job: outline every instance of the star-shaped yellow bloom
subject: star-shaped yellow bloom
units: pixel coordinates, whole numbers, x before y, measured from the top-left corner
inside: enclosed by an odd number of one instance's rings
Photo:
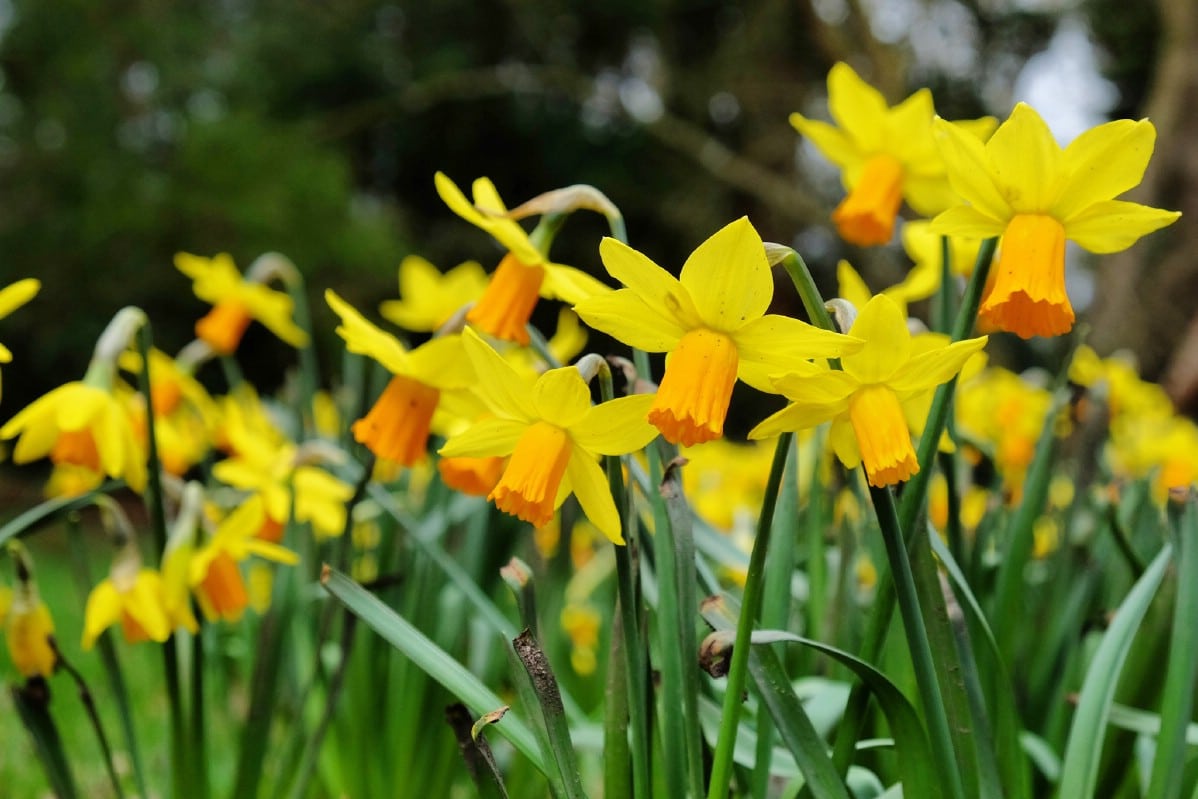
[[[296,347],[308,346],[308,335],[293,320],[293,301],[287,294],[244,279],[228,254],[221,253],[210,259],[186,253],[177,253],[174,260],[176,267],[193,281],[193,290],[198,298],[214,305],[213,309],[196,324],[196,335],[223,356],[234,352],[251,320],[259,321],[283,341]]]
[[[462,337],[466,351],[478,376],[476,392],[494,414],[449,439],[439,454],[450,457],[511,456],[498,483],[487,497],[500,509],[540,527],[551,521],[557,509],[572,492],[590,521],[616,544],[623,544],[619,516],[604,473],[598,462],[599,455],[621,455],[641,449],[656,436],[656,430],[643,420],[653,397],[639,394],[592,405],[589,387],[575,366],[552,369],[535,378],[517,371],[468,327]]]
[[[435,338],[410,351],[393,336],[379,329],[331,290],[326,290],[326,300],[342,321],[336,332],[343,338],[349,351],[371,357],[390,371],[394,377],[366,416],[354,423],[351,429],[356,440],[365,445],[377,456],[408,467],[425,456],[428,437],[444,390],[463,389],[474,382],[474,374],[462,348],[460,336],[452,335]]]
[[[600,253],[608,272],[627,287],[578,303],[574,309],[588,325],[636,348],[651,352],[669,352],[665,373],[647,418],[669,442],[689,446],[720,437],[736,378],[760,390],[773,391],[770,377],[814,357],[837,357],[860,349],[860,341],[786,317],[765,314],[773,295],[773,281],[762,240],[747,218],[740,218],[714,234],[690,255],[677,279],[639,252],[609,237],[601,242]]]
[[[508,250],[492,277],[485,292],[468,314],[467,320],[491,336],[525,345],[530,343],[526,327],[539,296],[574,303],[592,295],[609,291],[601,282],[578,269],[549,261],[517,221],[507,216],[507,209],[491,181],[485,177],[475,180],[472,187],[473,203],[468,200],[452,180],[439,171],[435,177],[436,189],[443,201],[459,216],[486,231]]]
[[[842,371],[811,364],[774,380],[774,388],[791,400],[787,407],[766,419],[750,432],[749,439],[760,439],[833,421],[830,441],[842,462],[850,469],[863,462],[870,485],[885,486],[904,481],[920,470],[902,403],[919,398],[960,371],[967,359],[986,344],[986,336],[932,348],[916,349],[900,307],[886,295],[877,295],[863,307],[849,332],[866,343],[860,351],[841,358]]]
[[[413,332],[432,332],[437,330],[465,305],[480,299],[489,281],[481,265],[474,261],[467,261],[442,274],[435,266],[421,256],[409,255],[400,263],[398,274],[400,299],[383,301],[379,308],[380,314],[389,321],[406,330]]]
[[[983,239],[1002,235],[1001,249],[991,285],[978,313],[983,321],[1023,337],[1060,335],[1070,330],[1075,317],[1065,289],[1065,243],[1067,239],[1096,254],[1123,251],[1142,236],[1172,223],[1181,213],[1113,199],[1140,183],[1155,144],[1155,129],[1149,121],[1116,120],[1087,130],[1062,150],[1038,112],[1021,102],[985,145],[950,122],[935,121],[952,186],[966,204],[947,209],[932,221],[934,233]]]
[[[112,625],[119,623],[126,641],[134,643],[150,640],[160,643],[170,637],[174,624],[165,607],[163,579],[158,571],[141,567],[140,558],[119,555],[112,568],[109,577],[97,584],[89,595],[84,612],[84,627],[82,637],[82,648],[86,651],[92,648],[97,637]]]
[[[851,243],[863,246],[886,244],[891,238],[897,213],[904,198],[915,211],[928,217],[957,202],[946,179],[945,166],[938,152],[932,128],[934,113],[931,91],[923,88],[892,108],[878,91],[861,79],[851,67],[842,62],[833,66],[827,78],[829,111],[836,125],[810,119],[793,112],[789,122],[841,170],[842,181],[849,194],[831,215],[842,238]],[[986,136],[996,123],[991,117],[963,123],[978,136]]]

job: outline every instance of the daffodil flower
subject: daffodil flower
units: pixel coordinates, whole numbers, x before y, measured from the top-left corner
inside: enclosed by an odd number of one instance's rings
[[[13,283],[0,290],[0,319],[5,318],[15,310],[30,301],[40,291],[40,282],[32,278],[27,278]],[[12,354],[10,350],[0,343],[0,364],[12,362]]]
[[[365,417],[355,422],[351,428],[356,441],[365,445],[377,456],[408,466],[425,457],[428,437],[443,389],[463,389],[474,381],[474,376],[463,353],[459,335],[437,337],[412,350],[408,350],[394,337],[377,328],[331,290],[326,290],[325,299],[342,321],[336,332],[343,338],[349,351],[371,357],[390,371],[393,376],[382,394]]]
[[[537,247],[517,221],[506,216],[507,210],[491,181],[485,177],[474,180],[472,204],[451,180],[439,171],[434,178],[438,194],[455,213],[490,234],[508,251],[493,274],[484,294],[467,315],[467,320],[491,336],[525,345],[529,343],[527,324],[539,297],[574,303],[592,295],[608,291],[607,287],[581,270],[549,261],[546,254]]]
[[[843,240],[865,247],[890,242],[897,214],[904,198],[916,212],[929,217],[955,203],[933,135],[933,99],[929,89],[920,89],[898,105],[890,108],[881,93],[861,79],[851,67],[842,62],[833,66],[827,78],[829,111],[837,126],[808,118],[796,112],[790,116],[791,124],[841,170],[842,181],[849,193],[831,215]],[[961,124],[980,137],[993,130],[994,119],[986,118]]]
[[[141,567],[140,559],[129,556],[118,556],[108,577],[93,588],[85,605],[82,647],[85,651],[91,649],[99,635],[118,622],[127,642],[136,643],[149,640],[160,643],[170,638],[173,627],[172,621],[165,607],[163,579],[158,571]]]
[[[293,320],[293,301],[289,295],[241,277],[230,255],[222,253],[210,259],[187,253],[177,253],[174,260],[175,266],[193,281],[193,290],[198,298],[213,304],[212,310],[195,324],[196,335],[220,355],[230,355],[235,351],[251,320],[259,321],[283,341],[296,347],[308,346],[308,335]]]
[[[486,274],[481,265],[474,261],[464,262],[442,274],[435,266],[421,256],[409,255],[400,264],[398,274],[400,299],[383,301],[379,307],[380,314],[389,321],[406,330],[413,332],[434,332],[448,321],[465,305],[480,299],[488,283]]]
[[[588,519],[614,543],[623,544],[619,516],[604,473],[598,462],[599,455],[622,455],[642,448],[657,435],[655,430],[643,420],[653,397],[639,394],[592,406],[588,385],[575,366],[552,369],[535,379],[515,369],[468,327],[461,338],[478,377],[476,391],[494,415],[446,441],[439,454],[451,457],[511,456],[500,480],[488,497],[498,508],[539,527],[548,523],[569,494],[574,493]]]
[[[860,351],[841,358],[842,371],[811,364],[774,380],[774,388],[791,400],[787,407],[767,418],[751,431],[748,438],[760,439],[833,421],[829,439],[841,461],[850,469],[863,462],[870,485],[881,487],[904,481],[919,470],[903,405],[953,377],[969,357],[986,345],[986,337],[970,339],[915,354],[905,316],[895,302],[884,295],[877,295],[864,306],[848,332],[866,342]]]
[[[1181,213],[1113,199],[1140,183],[1154,147],[1155,129],[1149,121],[1116,120],[1087,130],[1062,150],[1038,112],[1021,102],[985,145],[950,122],[936,121],[951,184],[966,204],[947,209],[932,221],[934,233],[975,238],[1002,237],[999,259],[994,268],[993,282],[980,307],[979,319],[1023,337],[1060,335],[1071,329],[1075,316],[1065,288],[1065,243],[1067,239],[1096,254],[1124,250],[1142,236],[1172,223]]]
[[[747,219],[742,217],[714,234],[690,255],[676,278],[642,254],[612,238],[604,238],[599,249],[608,273],[627,287],[578,303],[574,309],[588,325],[636,348],[651,352],[670,351],[664,376],[646,417],[668,441],[688,446],[721,437],[734,383],[738,378],[760,390],[773,391],[770,377],[814,357],[837,357],[860,349],[860,341],[786,317],[765,314],[773,295],[773,280],[760,236]]]
[[[47,678],[52,675],[57,665],[57,656],[50,640],[54,633],[54,623],[48,607],[40,597],[37,587],[30,574],[27,579],[20,579],[15,591],[0,585],[0,624],[4,629],[6,645],[11,660],[18,673],[25,678],[39,676]]]

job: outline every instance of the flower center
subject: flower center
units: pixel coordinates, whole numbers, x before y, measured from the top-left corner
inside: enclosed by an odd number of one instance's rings
[[[544,421],[538,421],[529,426],[520,437],[499,482],[488,496],[498,508],[538,527],[551,521],[557,506],[557,497],[571,454],[571,442],[565,431]]]
[[[440,395],[438,390],[406,376],[395,375],[367,415],[353,424],[351,428],[355,439],[366,446],[377,456],[410,467],[424,456],[431,423]]]
[[[64,430],[60,431],[50,453],[50,459],[56,464],[70,464],[86,468],[94,472],[101,472],[101,462],[94,436],[90,430],[86,428],[73,431]]]
[[[887,385],[873,385],[860,388],[849,401],[849,418],[855,434],[870,485],[877,487],[892,485],[906,480],[919,471],[918,461],[912,444],[909,430],[896,394]]]
[[[999,329],[1015,333],[1025,339],[1034,336],[1055,336],[1068,332],[1076,319],[1065,289],[1065,231],[1060,222],[1054,218],[1043,214],[1021,214],[1013,217],[1004,231],[998,261],[994,267],[993,284],[982,303],[979,314],[981,320]]]
[[[236,562],[228,552],[221,550],[212,559],[198,588],[205,600],[205,610],[213,616],[232,621],[238,620],[248,603],[248,596],[242,576]]]
[[[539,265],[525,265],[509,252],[500,262],[481,298],[467,314],[467,320],[485,332],[501,339],[525,345],[529,343],[527,325],[539,297],[539,293],[545,276],[545,269]]]
[[[234,352],[251,320],[250,314],[244,305],[234,300],[221,300],[206,315],[196,322],[195,331],[198,338],[206,342],[219,355],[229,355]]]
[[[895,156],[880,152],[868,159],[856,184],[832,214],[832,218],[842,238],[847,242],[861,246],[874,246],[888,243],[892,236],[895,221],[902,199],[903,166]]]
[[[664,375],[647,418],[670,443],[688,446],[720,438],[736,378],[739,359],[735,344],[727,335],[700,328],[686,333],[669,357]]]
[[[438,470],[444,483],[451,488],[466,494],[477,496],[486,496],[495,488],[504,470],[505,458],[501,456],[487,457],[442,457],[437,461]]]

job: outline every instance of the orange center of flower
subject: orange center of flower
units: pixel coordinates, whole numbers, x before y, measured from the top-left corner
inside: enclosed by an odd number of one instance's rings
[[[150,640],[149,634],[139,622],[126,610],[122,609],[120,621],[122,632],[125,639],[128,643],[140,643]]]
[[[871,156],[866,163],[859,179],[848,195],[833,212],[832,219],[844,241],[860,246],[874,246],[888,243],[892,236],[895,221],[902,199],[903,167],[899,160],[892,155],[881,153]]]
[[[101,469],[101,463],[94,436],[88,428],[73,431],[64,430],[60,432],[50,453],[50,460],[56,464],[70,464],[86,468],[98,473]]]
[[[551,522],[557,506],[556,499],[571,453],[570,439],[564,430],[544,421],[538,421],[528,427],[521,436],[499,482],[487,497],[500,509],[538,527]]]
[[[670,443],[689,446],[720,438],[736,378],[739,359],[735,344],[727,335],[702,328],[687,332],[667,360],[666,370],[647,418]]]
[[[240,617],[248,603],[248,596],[244,582],[236,562],[228,552],[221,550],[212,559],[199,588],[207,601],[208,608],[217,616],[226,620],[235,621]]]
[[[495,337],[525,345],[529,343],[527,325],[539,297],[539,293],[545,276],[545,269],[539,265],[525,265],[509,252],[500,262],[481,298],[467,314],[467,320],[485,332]]]
[[[281,543],[285,530],[285,526],[268,515],[255,534],[255,537],[272,543]]]
[[[490,457],[442,457],[437,464],[442,480],[448,487],[463,493],[476,496],[486,496],[495,488],[504,470],[505,458],[498,456]]]
[[[235,352],[242,337],[251,320],[251,316],[245,306],[234,300],[223,300],[214,305],[210,312],[195,323],[195,330],[197,337],[207,343],[219,355],[229,355]]]
[[[351,428],[355,439],[366,446],[377,456],[410,467],[424,456],[432,418],[439,400],[439,391],[421,382],[402,375],[395,375],[367,415],[353,424]]]
[[[173,412],[180,404],[182,397],[182,389],[178,380],[172,379],[153,380],[151,392],[151,401],[155,416],[166,416]]]
[[[870,485],[877,487],[892,485],[906,480],[919,471],[918,461],[912,444],[909,430],[897,397],[892,389],[881,384],[860,388],[849,401],[849,416],[857,441]]]
[[[1065,232],[1061,223],[1052,217],[1040,214],[1021,214],[1012,218],[1003,234],[998,262],[994,266],[993,284],[980,307],[979,318],[998,329],[1013,332],[1025,339],[1034,336],[1055,336],[1068,332],[1076,319],[1065,289]]]

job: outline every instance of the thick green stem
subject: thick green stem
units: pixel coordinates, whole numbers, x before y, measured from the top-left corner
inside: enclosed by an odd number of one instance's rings
[[[722,799],[726,797],[731,776],[732,759],[748,665],[751,633],[761,605],[764,581],[764,567],[772,530],[774,513],[788,452],[793,440],[793,433],[783,433],[778,440],[765,491],[745,583],[740,614],[725,687],[725,694],[717,743],[713,758],[707,799]]]

